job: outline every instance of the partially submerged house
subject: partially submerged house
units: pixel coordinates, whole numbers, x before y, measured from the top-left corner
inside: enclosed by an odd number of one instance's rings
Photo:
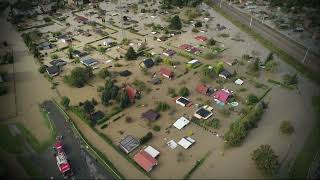
[[[190,121],[186,118],[182,116],[183,117],[181,117],[172,125],[175,127],[180,130],[190,123]]]
[[[130,135],[127,136],[119,142],[119,146],[122,150],[128,154],[138,147],[140,145],[140,141],[132,136]]]
[[[114,44],[116,43],[112,40],[114,39],[108,38],[104,41],[103,40],[103,45],[109,47],[110,47]]]
[[[150,172],[153,168],[155,166],[158,164],[158,161],[145,151],[143,150],[140,151],[136,154],[135,154],[133,158],[135,162],[147,172]]]
[[[71,43],[72,42],[72,38],[66,35],[61,35],[57,37],[57,40],[61,40],[63,43]]]
[[[212,88],[207,86],[208,85],[202,84],[198,84],[196,88],[196,90],[197,92],[202,94],[205,95],[209,96],[213,94],[215,90],[215,89]]]
[[[169,49],[165,51],[162,53],[162,54],[166,56],[170,57],[176,54],[177,53],[173,50]]]
[[[178,97],[176,100],[176,104],[178,104],[184,107],[189,107],[193,104],[192,103],[189,99],[182,96]]]
[[[142,112],[142,117],[147,120],[149,121],[153,121],[157,120],[160,116],[161,115],[157,112],[151,109],[147,111],[143,113]]]
[[[128,70],[123,70],[125,71],[121,71],[119,74],[120,76],[127,77],[131,75],[132,73]]]
[[[41,43],[40,42],[37,46],[37,49],[41,51],[42,50],[46,50],[50,49],[54,47],[50,42],[46,41]]]
[[[212,110],[214,109],[210,106],[206,105],[207,106],[204,106],[200,108],[194,113],[194,117],[198,118],[199,119],[205,119],[205,120],[212,116],[213,115]]]
[[[195,39],[202,42],[206,41],[208,38],[205,36],[196,36]]]
[[[188,149],[191,145],[195,143],[195,140],[190,137],[184,137],[177,143],[185,149]]]
[[[79,58],[80,58],[84,57],[88,55],[86,52],[81,52],[78,50],[74,50],[71,52],[72,56]]]
[[[221,77],[225,79],[228,79],[232,77],[232,74],[228,71],[224,69],[219,73],[219,77]]]
[[[236,79],[234,83],[238,85],[241,85],[245,82],[243,80],[239,79],[237,79],[237,81]]]
[[[98,65],[98,61],[89,56],[85,56],[81,58],[80,57],[80,62],[86,66],[88,67],[92,67],[96,65],[97,63]]]
[[[52,77],[59,75],[60,71],[59,67],[55,66],[49,66],[51,67],[47,67],[46,70],[49,76]]]
[[[171,79],[173,78],[174,74],[172,70],[165,68],[162,67],[160,70],[160,74],[165,77]]]
[[[79,23],[86,24],[89,22],[88,18],[86,18],[82,16],[78,16],[73,19]]]
[[[132,103],[136,101],[134,100],[139,97],[139,91],[136,89],[128,85],[126,85],[125,88],[125,90],[129,98]]]
[[[215,101],[219,103],[219,102],[226,103],[229,101],[232,96],[232,93],[225,89],[221,89],[221,90],[216,91],[213,95]]]
[[[155,157],[159,156],[160,152],[151,146],[149,146],[145,148],[144,151],[146,152],[154,158],[157,158]]]
[[[200,66],[201,64],[201,62],[199,61],[200,60],[194,59],[192,60],[188,62],[187,61],[187,66],[191,68],[195,68]]]
[[[152,59],[150,58],[146,58],[148,59],[144,59],[139,65],[140,67],[145,68],[149,68],[153,67],[154,63]]]
[[[54,66],[63,66],[67,64],[67,62],[61,59],[55,59],[49,62],[49,63]]]

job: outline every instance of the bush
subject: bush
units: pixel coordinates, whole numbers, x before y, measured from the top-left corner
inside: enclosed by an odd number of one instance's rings
[[[188,97],[190,93],[188,88],[186,87],[182,87],[181,89],[180,87],[179,94],[181,96]]]
[[[40,74],[41,73],[42,74],[46,72],[46,66],[45,65],[41,65],[38,70]]]
[[[208,46],[212,46],[216,45],[217,41],[216,42],[213,38],[209,38],[211,39],[208,39],[207,44]]]
[[[197,21],[195,24],[195,27],[199,28],[197,27],[202,27],[202,25],[201,21]]]
[[[252,105],[256,104],[259,100],[258,97],[253,94],[249,94],[247,97],[247,103],[248,105]]]
[[[157,132],[161,130],[161,127],[159,125],[155,125],[154,127],[153,125],[153,130]]]
[[[109,73],[108,68],[104,67],[106,68],[101,69],[99,72],[99,77],[101,77],[102,79],[106,79],[105,78],[110,76],[110,71]]]
[[[194,33],[198,33],[200,31],[196,28],[193,28],[192,31]]]
[[[147,134],[140,139],[140,143],[143,144],[147,143],[148,141],[152,139],[153,135],[152,132],[148,132]]]
[[[63,95],[61,102],[61,103],[65,109],[68,109],[69,108],[70,100],[68,97],[64,96]]]
[[[174,88],[168,88],[168,95],[170,95],[170,97],[176,97],[177,96],[176,92]]]
[[[283,134],[292,134],[294,132],[294,128],[292,124],[291,125],[290,121],[282,121],[280,127],[280,132]]]
[[[162,111],[166,111],[170,109],[170,108],[169,104],[168,104],[164,102],[157,102],[157,107],[156,105],[155,111],[159,112]]]
[[[49,56],[51,57],[49,58],[54,59],[58,59],[60,57],[56,54],[53,54]]]
[[[253,151],[253,152],[251,155],[251,159],[254,160],[255,163],[258,168],[268,175],[275,175],[280,166],[278,159],[278,157],[273,150],[270,145],[261,145],[260,147]]]
[[[203,56],[205,59],[210,60],[211,60],[217,57],[217,55],[211,52],[205,52]]]
[[[108,127],[108,124],[107,123],[105,124],[100,127],[100,129],[104,129]]]
[[[175,16],[171,18],[169,26],[171,29],[180,30],[182,28],[182,24],[179,16],[177,15],[175,15]]]

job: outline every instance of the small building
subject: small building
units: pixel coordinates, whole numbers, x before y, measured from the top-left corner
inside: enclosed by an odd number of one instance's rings
[[[166,50],[164,53],[163,51],[163,55],[170,57],[176,54],[177,53],[173,50],[170,49]]]
[[[82,16],[78,16],[73,19],[79,23],[86,24],[90,21],[88,19]]]
[[[190,121],[186,118],[182,116],[183,117],[181,117],[172,125],[175,127],[180,130],[190,123]]]
[[[125,71],[121,71],[119,74],[120,76],[127,77],[131,75],[132,73],[128,70],[123,70]]]
[[[160,116],[161,115],[157,112],[151,109],[147,111],[142,114],[142,117],[147,120],[152,121],[153,121],[157,120]]]
[[[128,154],[138,147],[140,145],[140,141],[132,136],[130,135],[127,136],[123,139],[120,141],[119,146],[122,150]]]
[[[139,64],[141,68],[149,68],[153,67],[154,63],[152,59],[150,58],[148,58],[144,60]]]
[[[135,88],[134,88],[128,85],[126,85],[125,88],[125,90],[129,98],[132,103],[136,101],[135,100],[139,95],[138,89],[137,91]]]
[[[162,42],[162,41],[166,41],[168,38],[166,36],[162,36],[158,38],[157,37],[157,41]]]
[[[38,50],[47,50],[53,48],[53,46],[50,42],[44,41],[46,42],[39,43],[37,47]]]
[[[212,95],[213,92],[214,94],[215,89],[212,88],[207,86],[208,85],[202,84],[198,84],[196,88],[196,90],[197,92],[208,96]]]
[[[146,152],[154,158],[156,158],[160,153],[160,152],[151,146],[149,146],[145,148],[144,151]]]
[[[195,59],[192,60],[188,62],[187,61],[187,66],[193,68],[199,67],[201,64],[201,62],[199,60]]]
[[[202,42],[206,41],[208,38],[205,36],[196,36],[195,39]]]
[[[72,38],[66,35],[61,35],[57,37],[57,40],[61,40],[63,43],[71,43],[72,42]]]
[[[199,119],[205,119],[205,120],[212,116],[213,115],[212,110],[213,108],[210,106],[204,106],[200,108],[195,112],[194,117],[198,118]]]
[[[234,83],[238,85],[241,85],[245,82],[243,80],[239,79],[237,79]]]
[[[165,68],[161,68],[160,70],[160,74],[165,77],[171,79],[172,79],[174,75],[173,71],[172,71],[169,69]]]
[[[184,137],[177,143],[185,149],[188,149],[191,145],[195,143],[195,140],[189,137]]]
[[[51,67],[47,67],[46,70],[49,76],[52,77],[59,75],[60,71],[59,67],[55,66],[49,66]]]
[[[219,77],[221,77],[225,79],[227,79],[233,76],[232,75],[229,71],[228,71],[224,69],[219,73]]]
[[[220,89],[222,90],[217,91],[213,94],[214,100],[219,103],[220,102],[227,103],[232,96],[231,92],[229,92],[229,91],[225,89]]]
[[[187,44],[183,44],[179,46],[179,48],[184,50],[188,51],[194,46]]]
[[[61,59],[55,59],[49,62],[49,63],[54,66],[63,66],[67,64],[67,62]]]
[[[101,111],[96,111],[98,112],[93,112],[95,113],[91,114],[90,119],[93,124],[96,124],[97,122],[105,117],[105,114]]]
[[[192,103],[189,99],[182,96],[180,96],[180,97],[176,99],[176,104],[178,104],[184,107],[189,107],[193,104]]]
[[[111,38],[107,38],[104,42],[103,40],[103,45],[109,47],[113,46],[111,45],[114,44],[114,42]]]
[[[158,164],[157,160],[154,158],[149,154],[143,150],[140,151],[136,154],[135,154],[133,158],[136,163],[143,168],[146,172],[150,172],[153,168],[155,166]]]
[[[85,57],[80,58],[80,62],[86,66],[91,67],[92,67],[97,64],[98,64],[98,61],[94,59],[89,56],[85,56]]]
[[[84,57],[88,55],[86,52],[81,52],[78,50],[74,50],[71,52],[72,56],[79,58],[80,58]]]

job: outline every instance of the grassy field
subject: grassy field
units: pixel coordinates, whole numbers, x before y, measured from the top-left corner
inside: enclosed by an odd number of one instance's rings
[[[320,96],[316,96],[314,97],[313,98],[313,105],[318,115],[318,120],[315,125],[314,128],[308,137],[307,141],[305,143],[303,148],[298,155],[291,170],[290,171],[290,178],[295,179],[302,179],[306,178],[309,168],[313,160],[315,155],[319,149],[320,147],[320,100]]]
[[[8,127],[8,126],[1,124],[0,127],[0,133],[1,139],[0,144],[0,148],[7,152],[17,154],[23,152],[23,146],[21,138],[18,135],[16,136],[11,135],[10,131]]]
[[[19,162],[24,169],[25,171],[29,176],[30,177],[38,179],[43,179],[45,178],[41,177],[39,172],[38,171],[30,161],[30,160],[24,157],[20,156],[21,157],[17,157],[18,162]]]

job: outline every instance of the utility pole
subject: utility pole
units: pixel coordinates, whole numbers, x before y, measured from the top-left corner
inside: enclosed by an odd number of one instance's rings
[[[221,9],[222,6],[222,0],[220,0],[220,4],[219,5]]]
[[[262,21],[262,25],[264,23],[265,15],[263,13]]]
[[[310,48],[308,47],[304,57],[302,61],[303,63],[304,64],[306,60],[307,55]]]
[[[250,29],[252,25],[252,21],[253,19],[251,15],[250,24],[249,23]]]

